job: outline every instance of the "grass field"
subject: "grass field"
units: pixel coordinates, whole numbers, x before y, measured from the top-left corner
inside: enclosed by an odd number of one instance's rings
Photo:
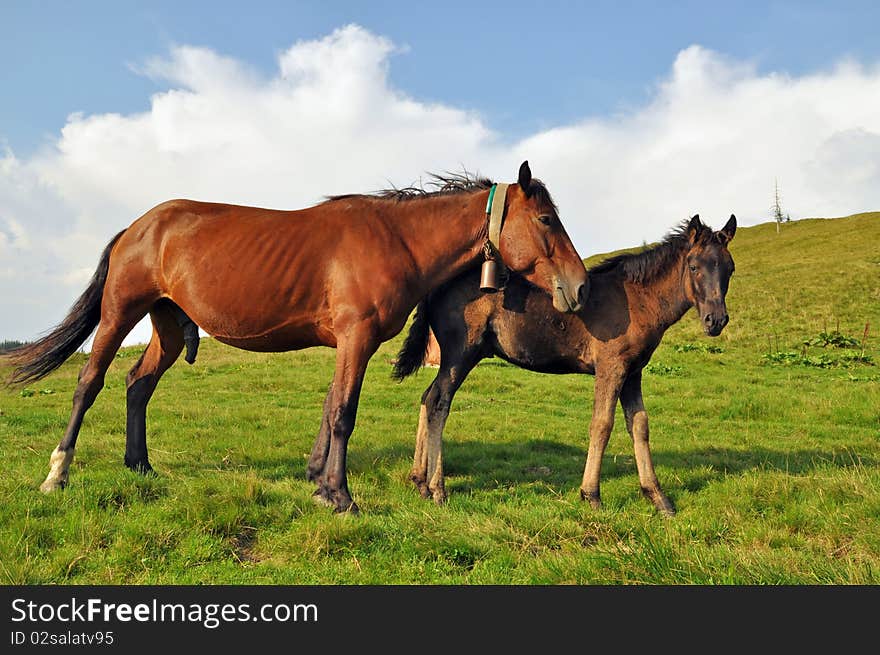
[[[643,383],[657,473],[680,513],[665,520],[640,496],[631,445],[620,414],[603,463],[603,510],[595,511],[578,499],[594,380],[587,376],[541,376],[489,359],[478,366],[456,397],[446,431],[447,506],[439,507],[420,498],[408,480],[420,394],[435,374],[429,368],[400,384],[390,380],[390,365],[404,334],[385,344],[371,362],[349,451],[349,483],[362,512],[359,517],[339,516],[313,502],[304,471],[333,367],[334,350],[321,349],[270,355],[245,353],[205,339],[194,367],[180,361],[165,375],[149,407],[148,440],[156,476],[142,477],[123,468],[125,375],[140,349],[123,349],[108,373],[106,387],[84,422],[67,490],[46,497],[37,490],[48,469],[48,458],[67,422],[76,375],[86,355],[76,355],[55,374],[31,386],[0,391],[0,581],[7,584],[193,584],[197,583],[350,584],[878,584],[880,571],[880,212],[830,220],[805,220],[784,224],[778,236],[774,223],[740,229],[731,246],[737,269],[727,298],[731,322],[719,339],[704,337],[692,312],[670,329],[647,369]]]

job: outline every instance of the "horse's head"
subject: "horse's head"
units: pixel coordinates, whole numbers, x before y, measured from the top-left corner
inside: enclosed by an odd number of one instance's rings
[[[550,294],[555,308],[563,312],[575,312],[581,308],[587,292],[587,273],[581,258],[575,249],[559,218],[557,210],[547,190],[539,180],[533,179],[527,160],[519,168],[518,183],[508,187],[506,215],[498,246],[503,261],[507,267]]]
[[[688,224],[687,235],[690,247],[685,258],[684,285],[688,300],[695,306],[706,334],[710,336],[718,336],[729,321],[725,300],[730,278],[734,271],[734,262],[727,246],[736,233],[736,217],[732,215],[722,230],[715,232],[700,221],[699,216],[695,215]]]

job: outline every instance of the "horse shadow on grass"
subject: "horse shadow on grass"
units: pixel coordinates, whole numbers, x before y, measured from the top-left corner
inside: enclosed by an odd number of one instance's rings
[[[529,439],[515,442],[483,443],[474,441],[444,442],[444,468],[449,490],[454,492],[485,491],[505,487],[542,483],[549,493],[564,493],[580,484],[587,449],[552,440]],[[665,472],[671,469],[681,473],[681,485],[690,491],[697,491],[726,476],[758,470],[803,475],[822,468],[851,469],[877,466],[877,459],[850,451],[832,452],[816,449],[780,450],[762,447],[745,450],[707,446],[702,448],[673,452],[654,451],[653,459],[663,485]],[[398,469],[401,465],[410,466],[413,452],[411,443],[376,448],[361,442],[349,450],[349,472],[355,474],[368,474],[372,471]],[[247,463],[258,475],[274,480],[305,475],[305,463],[293,462],[280,451],[277,456],[255,458]],[[615,455],[606,453],[602,466],[602,480],[631,477],[638,485],[637,470],[632,452]]]

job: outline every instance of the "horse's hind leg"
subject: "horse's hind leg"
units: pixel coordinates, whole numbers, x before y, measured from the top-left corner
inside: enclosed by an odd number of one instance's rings
[[[110,365],[124,338],[142,316],[121,317],[114,320],[108,320],[103,315],[97,329],[88,361],[80,371],[78,383],[73,398],[73,406],[69,422],[62,439],[50,457],[50,471],[40,488],[45,494],[64,487],[67,483],[70,465],[74,457],[76,443],[85,413],[92,405],[103,386],[105,374]]]
[[[180,325],[173,306],[160,301],[153,308],[150,313],[153,329],[151,340],[141,357],[127,375],[127,410],[125,464],[130,469],[143,473],[153,471],[148,459],[146,437],[146,413],[147,405],[163,373],[176,361],[184,346],[184,330]]]
[[[643,403],[641,385],[641,370],[631,374],[626,380],[621,390],[620,400],[626,421],[627,429],[632,439],[642,494],[654,504],[658,511],[667,516],[675,515],[675,509],[673,504],[661,489],[653,464],[649,444],[648,416]]]

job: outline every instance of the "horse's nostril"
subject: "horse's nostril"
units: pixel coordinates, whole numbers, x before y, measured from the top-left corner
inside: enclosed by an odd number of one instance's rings
[[[577,302],[582,305],[586,300],[586,284],[581,284],[577,290]]]
[[[706,314],[703,319],[706,324],[710,324],[712,322],[712,318],[711,314]]]

